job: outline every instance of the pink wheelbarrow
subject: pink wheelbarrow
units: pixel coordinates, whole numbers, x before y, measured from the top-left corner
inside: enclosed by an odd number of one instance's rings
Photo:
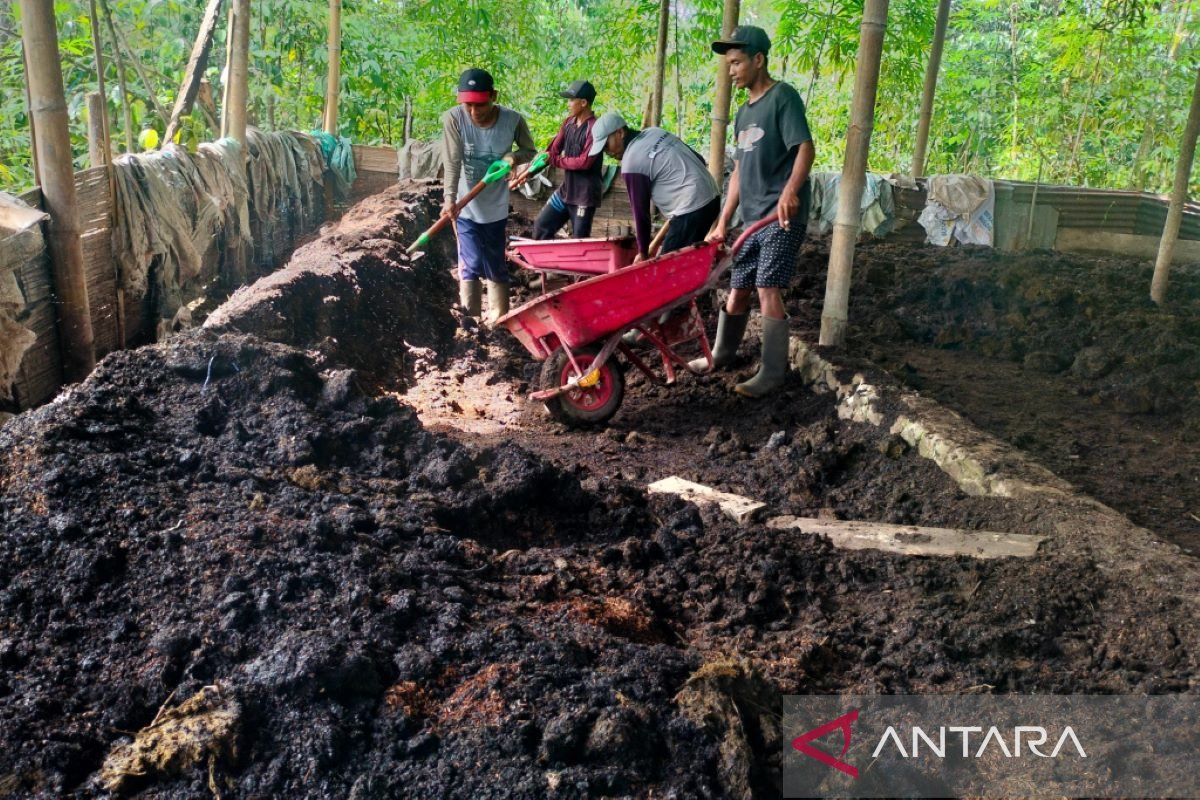
[[[543,361],[539,390],[531,393],[529,398],[543,401],[554,418],[572,427],[600,426],[615,414],[623,400],[625,385],[622,363],[612,356],[617,352],[654,382],[674,383],[678,367],[700,374],[712,368],[712,354],[695,299],[716,286],[749,236],[775,220],[774,214],[749,226],[730,248],[715,242],[703,243],[590,278],[541,296],[500,318],[497,323],[511,332],[536,359]],[[654,346],[663,361],[664,381],[621,338],[632,329],[640,332],[645,342]],[[676,348],[696,340],[707,363],[706,369],[694,370]],[[575,243],[559,241],[560,249]]]
[[[638,251],[632,236],[616,238],[562,239],[539,240],[518,238],[511,239],[506,255],[509,261],[520,267],[540,274],[542,293],[546,292],[547,275],[563,275],[573,280],[580,280],[617,271],[631,264]]]

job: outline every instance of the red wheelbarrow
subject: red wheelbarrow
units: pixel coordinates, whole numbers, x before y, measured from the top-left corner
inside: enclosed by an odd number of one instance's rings
[[[546,292],[547,275],[564,275],[576,281],[617,271],[631,264],[638,251],[634,239],[628,236],[615,238],[561,239],[538,240],[514,237],[510,242],[506,255],[510,262],[540,275],[541,291]]]
[[[715,287],[748,237],[776,219],[773,214],[749,226],[729,249],[717,242],[702,243],[570,285],[539,297],[500,318],[497,323],[511,332],[536,359],[544,361],[539,388],[529,398],[543,401],[554,418],[572,427],[604,424],[619,409],[624,393],[624,373],[621,363],[612,356],[619,350],[626,360],[656,382],[674,383],[677,366],[697,373],[677,351],[679,346],[696,340],[710,370],[713,357],[695,299]],[[661,357],[666,378],[663,382],[621,338],[630,330],[640,331],[645,341],[653,345]]]

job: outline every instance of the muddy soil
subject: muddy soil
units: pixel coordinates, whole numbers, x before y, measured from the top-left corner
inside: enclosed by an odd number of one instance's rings
[[[445,254],[409,261],[398,253],[432,206],[432,199],[395,192],[370,200],[345,251],[323,238],[309,247],[326,249],[275,283],[253,286],[225,329],[275,334],[301,349],[215,328],[107,358],[88,382],[0,429],[0,796],[97,797],[112,790],[141,797],[590,797],[765,798],[778,796],[779,694],[793,692],[1196,692],[1200,646],[1193,571],[1160,564],[1113,568],[1057,534],[1061,519],[1083,512],[1073,503],[971,497],[885,430],[838,419],[832,399],[812,394],[794,376],[781,394],[750,408],[729,393],[732,374],[659,387],[633,377],[625,407],[606,431],[579,433],[553,426],[521,397],[536,373],[512,341],[455,317]],[[932,524],[1045,535],[1048,541],[1033,559],[989,561],[841,551],[811,534],[738,525],[716,511],[643,491],[645,482],[673,473],[762,498],[778,513]],[[405,343],[348,341],[355,314],[325,308],[369,309],[372,270],[429,294],[369,330],[374,337],[400,330]],[[386,347],[408,356],[403,369],[384,369]],[[284,311],[315,315],[316,323],[279,322]],[[739,370],[751,368],[754,345],[748,341]]]
[[[985,248],[938,248],[923,245],[865,241],[856,252],[849,354],[869,358],[901,381],[967,416],[982,428],[1032,454],[1048,468],[1190,552],[1200,553],[1200,302],[1200,265],[1176,266],[1172,272],[1169,301],[1160,309],[1147,298],[1153,263],[1124,258],[1104,258],[1048,252],[1007,255]],[[819,237],[805,246],[803,268],[788,302],[795,326],[814,341],[819,330],[829,239]]]

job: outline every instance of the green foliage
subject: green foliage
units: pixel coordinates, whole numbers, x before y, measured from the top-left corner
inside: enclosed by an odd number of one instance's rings
[[[1195,72],[1200,0],[955,0],[939,83],[928,157],[929,172],[969,171],[999,177],[1168,190]],[[339,118],[342,133],[361,143],[400,143],[407,103],[412,106],[414,135],[423,139],[439,135],[441,113],[452,104],[456,76],[467,66],[485,66],[497,77],[502,102],[526,113],[540,145],[552,137],[566,109],[556,92],[571,79],[587,76],[599,89],[598,111],[616,109],[638,125],[652,83],[658,0],[344,0]],[[774,33],[771,73],[795,84],[807,101],[821,168],[837,169],[844,149],[863,0],[743,0],[741,17]],[[258,126],[307,130],[320,125],[325,91],[328,0],[252,0],[250,118]],[[135,138],[144,127],[166,128],[129,59],[141,63],[162,107],[171,108],[205,4],[200,0],[108,0],[116,24],[128,43],[125,68]],[[909,168],[936,0],[891,0],[872,146],[871,169],[903,172]],[[663,124],[706,151],[717,61],[708,48],[720,25],[722,0],[673,0]],[[28,124],[16,3],[0,13],[0,189],[30,185]],[[86,95],[96,84],[87,0],[55,0],[67,100],[78,167],[85,166]],[[108,109],[114,145],[123,150],[123,118],[112,41],[102,23]],[[206,75],[220,106],[226,28],[220,25]],[[182,140],[189,148],[216,135],[198,110],[183,125]]]

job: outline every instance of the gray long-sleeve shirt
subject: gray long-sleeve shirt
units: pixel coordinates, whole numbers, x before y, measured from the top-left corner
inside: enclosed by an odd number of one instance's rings
[[[491,162],[512,153],[516,164],[528,162],[536,153],[536,147],[526,121],[518,112],[499,105],[496,121],[488,128],[478,127],[460,105],[443,114],[443,139],[444,193],[445,202],[453,203],[480,180]],[[504,182],[498,182],[481,193],[462,212],[462,216],[477,222],[494,222],[508,215],[508,189]]]

